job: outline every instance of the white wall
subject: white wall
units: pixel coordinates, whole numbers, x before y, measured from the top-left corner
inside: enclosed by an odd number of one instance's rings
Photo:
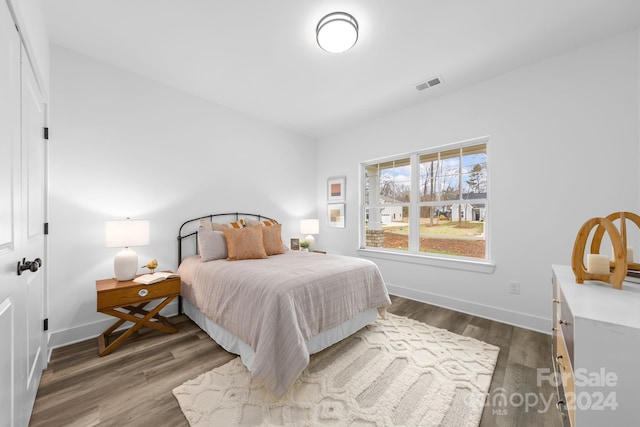
[[[51,51],[51,90],[52,94],[50,172],[50,254],[49,313],[52,347],[97,335],[113,319],[96,311],[95,279],[113,277],[112,262],[117,249],[104,248],[104,220],[109,219],[135,218],[151,220],[151,245],[135,248],[142,265],[152,258],[158,258],[160,269],[177,269],[177,228],[187,219],[216,212],[253,212],[277,218],[283,225],[285,239],[300,237],[297,218],[316,216],[316,165],[307,161],[316,149],[315,142],[223,107],[96,61],[54,45]]]
[[[587,219],[619,211],[638,211],[638,33],[632,31],[531,65],[319,141],[318,148],[318,211],[326,206],[326,179],[332,176],[347,175],[346,229],[326,228],[326,218],[320,223],[323,249],[355,256],[358,243],[359,162],[367,160],[483,136],[490,135],[489,147],[491,254],[496,266],[492,275],[376,259],[390,291],[420,300],[539,330],[550,332],[551,263],[569,264],[577,231]],[[510,281],[521,282],[521,295],[508,294]]]

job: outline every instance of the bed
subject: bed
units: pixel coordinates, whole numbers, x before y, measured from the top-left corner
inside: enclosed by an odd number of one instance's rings
[[[390,301],[382,276],[373,262],[359,258],[311,252],[290,251],[282,241],[280,224],[274,219],[255,214],[241,213],[224,213],[191,219],[181,225],[178,235],[179,274],[182,281],[181,310],[227,351],[239,355],[255,381],[277,397],[285,396],[309,362],[309,356],[347,337],[383,315]]]

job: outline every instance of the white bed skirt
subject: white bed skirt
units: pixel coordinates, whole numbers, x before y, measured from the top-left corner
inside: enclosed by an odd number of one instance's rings
[[[244,365],[251,371],[252,366],[255,354],[253,350],[249,345],[215,322],[206,316],[188,301],[183,298],[183,309],[185,314],[191,319],[217,343],[226,350],[231,353],[239,355]],[[307,343],[307,348],[310,354],[316,353],[334,344],[351,335],[367,325],[376,321],[378,316],[378,310],[374,308],[363,312],[354,318],[335,327],[311,338]]]

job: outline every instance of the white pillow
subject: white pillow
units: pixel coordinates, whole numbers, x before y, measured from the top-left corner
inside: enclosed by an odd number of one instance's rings
[[[199,252],[201,257],[201,261],[204,262],[221,259],[226,259],[228,255],[226,240],[222,231],[213,231],[204,227],[199,227],[198,232],[198,238]]]

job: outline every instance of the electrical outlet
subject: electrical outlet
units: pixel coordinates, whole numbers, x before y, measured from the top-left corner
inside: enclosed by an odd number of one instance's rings
[[[510,293],[513,294],[520,294],[520,283],[516,281],[511,281],[510,284]]]

